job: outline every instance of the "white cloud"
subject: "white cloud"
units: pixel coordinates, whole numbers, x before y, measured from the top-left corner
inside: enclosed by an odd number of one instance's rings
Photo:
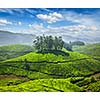
[[[0,25],[3,25],[4,26],[8,24],[12,24],[13,23],[5,19],[0,19]]]
[[[36,33],[38,33],[35,35],[48,34],[54,34],[52,35],[56,34],[54,35],[59,34],[60,35],[62,33],[67,33],[69,30],[70,32],[73,31],[71,32],[75,31],[79,31],[83,29],[85,27],[81,25],[73,26],[66,26],[56,27],[52,27],[50,26],[44,27],[42,23],[38,24],[34,23],[35,24],[29,24],[29,29],[33,34]]]
[[[96,18],[95,18],[93,14],[91,15],[87,14],[83,14],[79,13],[81,14],[75,12],[69,11],[65,11],[63,12],[64,11],[61,12],[57,13],[59,12],[55,12],[47,14],[38,14],[37,16],[38,18],[48,22],[49,23],[54,23],[58,21],[64,20],[65,21],[69,21],[75,23],[77,23],[81,25],[91,26],[92,25],[96,25],[96,26],[100,25],[100,24]]]
[[[45,27],[44,26],[42,23],[38,23],[38,20],[37,23],[29,24],[29,29],[25,28],[26,29],[21,29],[21,26],[18,31],[25,32],[30,34],[31,33],[37,35],[45,34],[48,35],[60,35],[64,36],[63,35],[75,37],[88,38],[94,39],[92,38],[96,37],[100,37],[100,31],[99,26],[100,28],[100,21],[99,23],[100,17],[99,19],[95,19],[98,17],[94,17],[97,15],[81,14],[75,12],[69,11],[60,12],[60,10],[58,14],[58,12],[51,12],[47,9],[41,9],[47,11],[48,14],[45,14],[41,13],[36,15],[37,17],[38,18],[42,20],[43,21],[47,21],[48,23],[52,23],[53,26],[49,26]],[[22,10],[18,9],[0,9],[0,11],[4,12],[8,12],[7,11],[11,14],[15,12],[14,11],[21,13],[24,13],[22,12],[26,11],[31,14],[29,15],[33,17],[33,13],[35,13],[35,9],[34,11],[30,9],[26,9]],[[12,24],[15,25],[22,25],[22,22],[18,21],[17,22],[13,22],[13,23],[9,21],[4,19],[0,19],[0,25]],[[63,26],[63,25],[62,22],[60,26],[60,22],[59,23],[59,27],[55,27],[55,22],[56,22],[60,21],[64,20],[67,25],[67,21],[68,22],[72,22],[69,26],[69,23],[68,24],[67,26]],[[45,23],[48,25],[51,25],[49,24]]]
[[[61,36],[64,38],[65,38],[65,41],[70,41],[70,40],[66,40],[66,38],[64,37],[68,37],[68,39],[70,38],[74,40],[74,39],[78,40],[77,39],[83,40],[87,39],[85,40],[93,41],[97,38],[100,37],[100,31],[98,27],[92,25],[87,27],[88,26],[82,25],[77,25],[67,26],[53,27],[50,26],[44,27],[43,24],[39,23],[41,24],[31,24],[30,23],[29,28],[27,32],[27,33],[31,33],[35,35],[41,35],[45,34],[46,35]]]
[[[94,14],[91,15],[87,14],[83,14],[70,11],[65,11],[60,13],[62,14],[65,21],[70,21],[74,23],[78,23],[79,24],[89,26],[94,25],[98,26],[96,25],[100,25],[100,24]]]
[[[55,13],[50,13],[50,16],[59,18],[63,18],[63,17],[60,13],[54,12]]]
[[[36,16],[40,19],[47,21],[49,23],[54,23],[63,19],[63,17],[60,13],[54,12],[52,13],[47,14],[49,15],[45,14],[39,14]]]
[[[18,25],[22,25],[22,22],[18,22]]]
[[[32,24],[29,24],[29,27],[28,32],[31,33],[36,34],[34,35],[39,35],[43,33],[47,30],[43,25],[42,23],[38,24],[36,23]]]

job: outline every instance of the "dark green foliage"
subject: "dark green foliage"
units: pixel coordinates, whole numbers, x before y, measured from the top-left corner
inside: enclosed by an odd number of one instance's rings
[[[30,66],[27,60],[27,59],[24,60],[25,64],[25,69],[28,70],[30,69]]]
[[[50,35],[51,36],[46,36],[42,35],[44,36],[37,36],[35,40],[33,42],[35,47],[38,52],[41,52],[55,50],[62,50],[64,44],[64,40],[63,42],[62,37],[58,36],[60,37],[55,37],[57,36],[53,37]]]
[[[97,81],[95,77],[94,78],[92,75],[91,80],[92,83]]]
[[[72,51],[72,45],[69,43],[64,43],[64,48],[68,50],[68,51]]]
[[[0,86],[8,86],[17,85],[22,83],[28,80],[19,79],[15,79],[11,80],[12,79],[8,80],[0,80]]]
[[[83,86],[87,85],[91,83],[91,78],[85,78],[85,79],[76,83],[77,85],[81,87],[82,86]]]
[[[74,84],[80,81],[84,80],[84,77],[72,77],[70,80],[70,82]]]
[[[52,53],[56,55],[69,56],[69,53],[59,50],[46,50],[44,51],[39,52],[37,53],[47,54],[45,53],[49,54],[47,53]]]
[[[76,46],[81,46],[85,45],[85,43],[81,41],[73,41],[75,42],[70,42],[72,46],[78,45]]]
[[[100,92],[100,81],[96,81],[98,82],[91,83],[86,87],[84,87],[85,91],[89,91],[96,92]]]
[[[85,43],[81,41],[77,41],[71,42],[71,41],[68,43],[64,43],[64,48],[68,50],[69,51],[74,51],[72,50],[73,46],[81,46],[85,45]]]

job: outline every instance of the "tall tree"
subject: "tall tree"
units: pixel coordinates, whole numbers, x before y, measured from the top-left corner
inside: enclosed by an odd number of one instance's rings
[[[63,42],[62,37],[58,37],[56,36],[54,37],[50,36],[52,35],[48,36],[42,35],[44,36],[37,36],[35,40],[33,42],[35,46],[35,48],[36,48],[38,52],[42,52],[46,50],[48,51],[53,50],[62,50],[62,49],[64,45],[64,40]]]
[[[55,36],[54,43],[54,49],[57,50],[58,50],[59,41],[57,37],[58,36]]]
[[[59,43],[58,48],[60,51],[62,49],[64,45],[64,41],[63,41],[61,36],[59,36],[59,41],[58,39]]]

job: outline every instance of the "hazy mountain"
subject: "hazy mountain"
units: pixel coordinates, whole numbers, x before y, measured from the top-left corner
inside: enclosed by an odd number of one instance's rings
[[[82,41],[86,43],[96,43],[100,42],[100,37],[99,36],[93,37],[92,37],[85,35],[76,36],[66,35],[62,35],[62,37],[65,42],[74,41]]]
[[[15,44],[23,44],[30,45],[34,44],[32,43],[36,36],[33,34],[27,34],[17,33],[13,33],[8,31],[4,31],[0,30],[0,46],[4,45]],[[81,36],[73,36],[66,34],[67,35],[62,35],[63,40],[66,42],[73,41],[78,41],[76,40],[82,41],[86,43],[93,43],[100,42],[100,37],[95,37],[93,38],[86,35],[84,36],[79,35]]]
[[[36,36],[32,34],[28,34],[14,33],[6,31],[1,31],[0,29],[0,46],[4,45],[15,44],[23,44],[32,45],[32,43],[35,37]]]

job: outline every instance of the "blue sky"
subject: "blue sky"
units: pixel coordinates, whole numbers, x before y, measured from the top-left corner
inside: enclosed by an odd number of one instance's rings
[[[33,8],[5,8],[1,8],[0,11],[0,30],[4,30],[13,32],[18,33],[23,33],[39,35],[44,34],[62,35],[69,35],[75,37],[80,37],[78,36],[85,37],[89,37],[91,38],[100,37],[100,10],[99,8],[95,9],[89,8],[69,8]]]

